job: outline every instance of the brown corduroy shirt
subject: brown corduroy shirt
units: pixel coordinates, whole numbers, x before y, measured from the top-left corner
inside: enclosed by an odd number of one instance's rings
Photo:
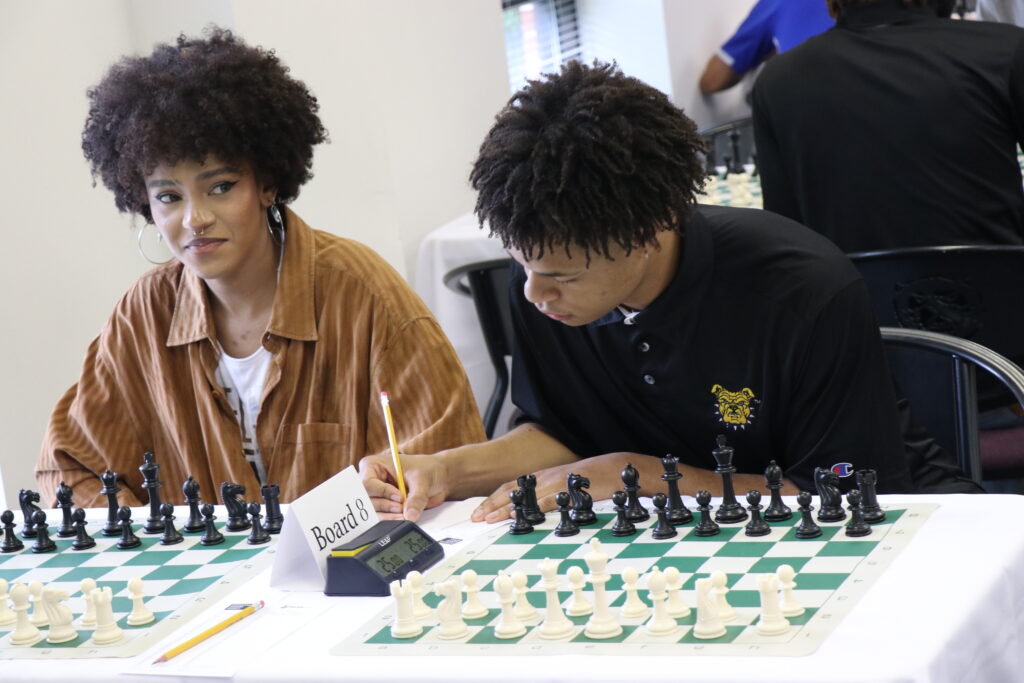
[[[290,501],[368,454],[389,451],[379,392],[389,392],[397,437],[403,453],[428,453],[485,439],[480,418],[463,368],[436,321],[410,287],[381,257],[363,244],[311,229],[289,210],[286,242],[276,296],[263,344],[272,354],[256,431],[269,482],[279,484],[282,502]],[[190,474],[200,483],[202,500],[216,502],[222,481],[245,485],[250,500],[259,495],[259,483],[244,457],[239,425],[214,375],[218,362],[215,330],[205,282],[176,261],[148,272],[123,296],[103,331],[90,345],[79,380],[62,397],[53,411],[35,472],[44,503],[52,502],[60,480],[73,488],[76,506],[104,506],[99,477],[107,468],[118,473],[121,504],[138,505],[148,500],[139,468],[144,451],[152,450],[160,467],[161,500],[182,503],[181,485]]]

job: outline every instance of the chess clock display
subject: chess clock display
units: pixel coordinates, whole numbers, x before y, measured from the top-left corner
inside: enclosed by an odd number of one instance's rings
[[[381,596],[389,595],[389,584],[393,581],[404,578],[411,570],[423,571],[440,561],[444,555],[442,546],[410,520],[385,520],[378,523],[355,539],[335,547],[327,558],[327,577],[324,591],[325,595],[350,596],[354,595]]]

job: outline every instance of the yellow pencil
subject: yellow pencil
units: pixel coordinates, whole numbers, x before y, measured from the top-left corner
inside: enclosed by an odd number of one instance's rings
[[[402,467],[399,455],[393,421],[390,409],[388,394],[387,392],[382,391],[380,396],[385,417],[389,441],[392,453],[398,487],[404,503],[407,494]]]
[[[249,605],[239,611],[235,614],[213,626],[187,641],[169,650],[156,660],[155,659],[154,664],[166,661],[180,654],[206,640],[235,623],[263,608],[264,603],[261,599],[258,604]]]

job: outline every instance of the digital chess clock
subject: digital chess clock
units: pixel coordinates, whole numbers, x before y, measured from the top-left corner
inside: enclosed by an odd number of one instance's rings
[[[404,578],[412,570],[423,571],[440,561],[444,555],[443,547],[412,522],[407,520],[386,520],[380,522],[355,539],[335,547],[326,559],[327,577],[324,591],[325,595],[350,596],[385,596],[390,594],[389,583]]]

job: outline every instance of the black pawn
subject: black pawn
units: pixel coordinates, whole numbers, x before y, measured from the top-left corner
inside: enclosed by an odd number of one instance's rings
[[[513,506],[515,518],[509,529],[509,534],[514,535],[520,535],[529,533],[533,531],[533,527],[526,518],[523,502],[524,502],[524,491],[520,489],[510,491],[509,496]]]
[[[118,549],[131,549],[140,546],[142,542],[135,534],[132,527],[131,510],[128,506],[122,506],[118,511],[117,515],[121,526],[121,539],[117,544]]]
[[[674,526],[680,526],[693,520],[693,514],[685,505],[679,492],[678,481],[684,476],[678,472],[678,459],[670,454],[666,454],[661,460],[665,472],[661,475],[661,479],[666,482],[668,492],[667,496],[666,515],[668,522]]]
[[[627,494],[623,491],[616,491],[612,496],[612,501],[614,505],[617,516],[616,521],[611,530],[612,535],[618,537],[631,536],[636,534],[636,528],[632,521],[629,520],[627,512]]]
[[[189,506],[189,515],[188,519],[182,528],[186,532],[192,533],[202,531],[206,528],[202,519],[199,508],[200,502],[200,486],[190,475],[183,484],[182,489],[184,497],[184,502]]]
[[[58,537],[66,538],[75,535],[76,533],[71,514],[73,505],[72,499],[73,493],[72,489],[65,484],[62,480],[56,492],[57,506],[62,512],[62,522],[56,533]]]
[[[21,531],[22,537],[26,539],[35,538],[36,532],[34,522],[34,513],[40,509],[35,503],[39,502],[40,498],[39,493],[26,489],[19,490],[19,502],[23,516],[23,525]]]
[[[802,491],[797,495],[798,510],[801,515],[801,521],[796,529],[795,534],[796,538],[805,539],[815,538],[822,535],[822,530],[814,520],[812,515],[813,507],[811,506],[812,494],[806,491]]]
[[[272,537],[263,526],[261,522],[261,505],[257,502],[253,502],[248,503],[247,510],[252,523],[252,528],[246,542],[252,545],[264,544],[270,541]]]
[[[751,490],[746,494],[746,498],[750,515],[750,519],[745,528],[745,535],[754,537],[767,535],[771,532],[771,528],[767,522],[761,517],[761,511],[763,507],[760,503],[762,496],[760,492],[756,490]]]
[[[872,524],[876,524],[885,521],[886,517],[886,513],[881,507],[878,502],[876,490],[877,476],[876,471],[872,469],[858,471],[855,476],[861,496],[861,504],[864,520]]]
[[[715,520],[722,523],[737,523],[747,519],[747,512],[738,502],[735,496],[732,479],[732,474],[736,473],[736,469],[732,464],[734,449],[728,446],[724,435],[718,435],[717,440],[717,446],[712,453],[717,464],[715,470],[722,478],[723,495],[721,504],[715,514]]]
[[[569,503],[569,494],[563,491],[556,494],[555,499],[560,517],[560,521],[554,530],[554,535],[560,537],[566,537],[573,536],[579,533],[580,528],[571,518],[568,505]]]
[[[81,508],[77,508],[72,515],[76,536],[75,542],[74,540],[71,546],[73,550],[83,550],[91,548],[95,546],[97,542],[86,532],[86,514],[85,510]]]
[[[530,474],[517,477],[517,484],[524,492],[523,506],[527,521],[533,525],[542,524],[546,519],[544,513],[540,510],[536,493],[536,475]]]
[[[280,493],[278,484],[268,484],[261,487],[261,492],[264,502],[264,507],[266,514],[263,525],[267,532],[271,534],[276,534],[280,533],[284,519],[280,508],[279,497]]]
[[[640,487],[639,484],[639,472],[631,464],[627,464],[626,468],[622,470],[620,475],[624,485],[625,503],[625,514],[627,519],[631,522],[638,522],[648,520],[650,516],[648,510],[643,507],[639,500],[638,492]]]
[[[160,508],[162,532],[161,545],[174,545],[183,541],[184,536],[175,528],[174,521],[174,506],[170,503],[162,503]]]
[[[161,497],[158,489],[164,484],[158,480],[159,468],[155,461],[155,455],[151,452],[145,452],[144,457],[144,464],[139,467],[143,477],[142,487],[147,489],[149,496],[150,514],[142,530],[147,534],[158,534],[164,531],[163,521],[161,517]]]
[[[784,504],[781,494],[783,474],[781,469],[774,460],[771,460],[765,471],[766,486],[770,494],[770,502],[763,515],[765,520],[776,522],[790,519],[793,515],[792,510]]]
[[[665,494],[659,493],[653,496],[652,503],[656,509],[657,521],[652,530],[652,538],[660,540],[671,538],[679,534],[668,519],[667,505],[668,499]]]
[[[863,510],[861,506],[861,496],[860,491],[856,489],[852,489],[847,495],[848,508],[851,514],[850,520],[846,525],[845,535],[853,537],[859,537],[869,535],[872,531],[870,524],[864,519]]]
[[[710,501],[711,503],[711,495],[709,491],[705,490],[697,491],[696,498],[698,505],[697,509],[700,516],[700,519],[693,533],[697,536],[704,537],[717,535],[720,531],[719,525],[712,519]]]
[[[201,512],[204,518],[204,522],[205,532],[200,540],[200,544],[205,546],[221,544],[225,541],[224,537],[215,526],[214,505],[207,503],[202,505]]]
[[[0,521],[2,521],[4,529],[2,546],[0,546],[0,553],[10,553],[19,551],[24,548],[23,542],[16,537],[15,530],[14,513],[10,510],[5,510],[0,516]]]
[[[41,510],[37,510],[33,516],[33,521],[35,526],[36,536],[35,541],[31,547],[32,553],[47,553],[55,551],[57,547],[56,543],[50,539],[48,527],[45,513]]]
[[[122,526],[119,520],[119,507],[117,497],[120,489],[116,484],[118,474],[107,469],[100,478],[103,483],[103,487],[100,492],[107,497],[108,511],[108,516],[107,521],[101,531],[102,536],[120,536],[122,533]]]

